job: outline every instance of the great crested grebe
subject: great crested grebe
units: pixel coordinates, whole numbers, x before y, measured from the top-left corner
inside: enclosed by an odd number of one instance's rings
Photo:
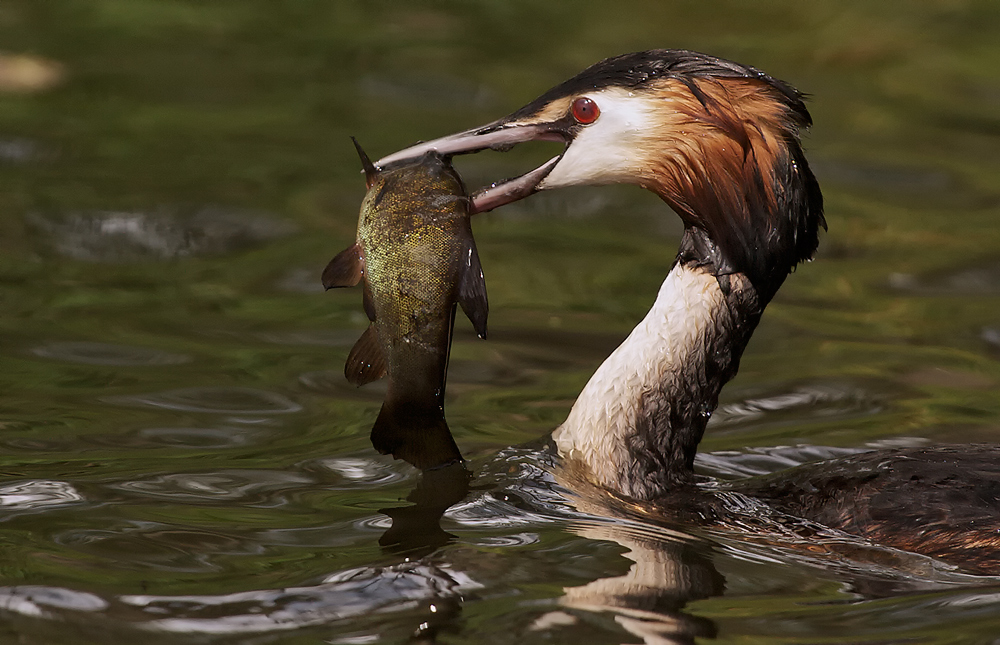
[[[662,500],[692,480],[695,453],[723,385],[735,376],[741,356],[768,302],[797,264],[813,257],[824,222],[822,193],[802,151],[799,133],[812,122],[798,90],[752,67],[685,50],[653,50],[609,58],[594,65],[506,117],[477,128],[410,147],[376,162],[381,167],[434,150],[444,154],[463,154],[535,140],[564,141],[564,151],[533,171],[474,193],[473,211],[484,212],[539,191],[575,185],[637,184],[658,194],[685,222],[678,255],[649,313],[594,374],[553,438],[562,458],[580,468],[591,482],[644,503]],[[888,545],[941,557],[980,572],[1000,572],[993,558],[1000,544],[1000,450],[988,447],[886,450],[800,468],[745,484],[745,490],[790,513]]]

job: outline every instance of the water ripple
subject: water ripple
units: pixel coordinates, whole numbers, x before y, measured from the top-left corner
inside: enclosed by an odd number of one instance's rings
[[[382,379],[368,384],[364,387],[360,388],[348,382],[344,375],[343,370],[319,370],[301,374],[299,378],[300,384],[310,391],[326,395],[332,394],[341,397],[348,397],[353,399],[374,400],[382,400],[387,389],[387,379]]]
[[[748,448],[740,451],[717,451],[696,454],[695,463],[699,470],[713,476],[722,478],[747,477],[768,474],[809,463],[823,461],[879,449],[887,449],[925,445],[928,440],[914,437],[895,437],[890,439],[868,442],[862,447],[838,447],[803,444],[792,446],[775,446]]]
[[[385,527],[374,529],[368,528],[370,523],[361,523],[361,527],[367,529],[360,534],[353,529],[360,525],[355,520],[347,522],[337,522],[320,526],[315,526],[269,529],[260,530],[254,540],[263,545],[288,547],[328,549],[334,546],[346,546],[356,544],[370,544],[372,538],[370,534],[373,530],[384,531]],[[387,525],[384,514],[366,519],[379,519]]]
[[[129,405],[141,405],[178,411],[226,414],[262,414],[266,415],[294,413],[303,410],[301,405],[277,393],[257,389],[238,387],[192,387],[150,394],[108,397],[103,400],[113,403]]]
[[[471,545],[493,548],[503,548],[527,546],[533,544],[537,544],[541,541],[538,533],[524,532],[499,536],[494,536],[482,538],[469,542]]]
[[[84,497],[71,485],[65,482],[46,480],[30,480],[0,487],[0,510],[27,510],[57,506],[84,501]]]
[[[713,415],[708,427],[717,429],[765,419],[773,425],[776,415],[790,414],[798,418],[839,418],[861,414],[876,414],[882,410],[882,404],[863,389],[839,384],[811,384],[797,386],[788,391],[775,393],[767,396],[746,399],[740,402],[721,405]]]
[[[82,440],[95,445],[120,449],[146,450],[167,448],[199,450],[217,450],[249,445],[260,442],[270,434],[266,430],[241,426],[220,426],[216,427],[161,427],[145,428],[124,433],[105,433],[81,436]],[[23,441],[13,447],[21,449],[29,448]],[[6,446],[11,442],[0,442]],[[66,448],[60,445],[60,449]]]
[[[393,519],[386,515],[378,514],[380,515],[370,516],[357,520],[352,523],[353,530],[360,532],[365,532],[374,533],[372,532],[382,533],[389,529],[392,525]]]
[[[534,510],[533,505],[525,503],[521,498],[528,495],[529,491],[521,489],[488,493],[452,506],[445,514],[447,518],[461,525],[463,529],[508,529],[513,527],[538,526],[562,522],[564,518],[551,516]]]
[[[154,522],[130,522],[125,525],[104,529],[73,528],[54,535],[53,540],[57,543],[93,557],[113,562],[115,567],[129,569],[144,568],[166,571],[191,573],[220,571],[222,567],[214,561],[218,556],[260,556],[266,549],[258,542],[245,536],[238,536],[217,532],[176,527]]]
[[[188,362],[192,359],[186,355],[173,354],[150,348],[97,342],[53,342],[30,350],[37,356],[63,361],[96,365],[119,366],[146,366],[179,364]]]
[[[779,446],[751,448],[741,451],[718,451],[696,454],[695,463],[699,469],[713,476],[725,478],[754,476],[771,473],[808,463],[827,460],[858,453],[865,452],[865,448],[845,448],[805,445]]]
[[[284,472],[261,470],[227,470],[214,472],[165,474],[145,479],[112,484],[110,488],[121,491],[144,496],[168,499],[175,501],[202,501],[241,500],[245,503],[262,500],[261,493],[292,488],[297,488],[314,483],[312,479],[296,474]]]
[[[121,602],[141,609],[150,614],[171,614],[169,618],[156,618],[144,624],[147,629],[175,633],[200,634],[244,634],[296,629],[374,613],[388,613],[413,609],[423,602],[461,602],[462,593],[483,587],[465,573],[443,565],[438,566],[421,563],[404,563],[389,567],[369,567],[346,570],[327,577],[320,586],[261,590],[221,595],[179,596],[128,595],[120,597]]]
[[[90,612],[102,611],[108,608],[109,604],[101,598],[92,594],[62,588],[33,585],[21,585],[10,587],[0,587],[0,608],[23,615],[37,617],[48,617],[48,613],[43,608],[62,609]]]
[[[0,444],[9,450],[32,452],[57,452],[66,450],[66,446],[65,442],[58,441],[44,440],[26,437],[12,437],[12,438],[0,440]]]
[[[310,470],[317,468],[337,474],[341,481],[331,487],[336,489],[359,488],[373,488],[393,484],[407,479],[411,476],[404,472],[392,463],[383,463],[367,458],[358,458],[340,457],[317,460],[311,463],[315,465]]]
[[[145,428],[136,432],[136,436],[145,442],[179,447],[196,448],[210,448],[217,449],[234,447],[249,444],[263,433],[243,428],[220,427],[216,428],[170,428]]]

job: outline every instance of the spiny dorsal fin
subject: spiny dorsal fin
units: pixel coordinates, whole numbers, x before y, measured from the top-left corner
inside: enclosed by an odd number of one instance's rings
[[[487,335],[487,321],[489,308],[485,281],[480,261],[474,240],[470,240],[461,270],[458,291],[458,300],[463,310],[472,323],[479,337],[485,339]]]
[[[348,381],[354,385],[361,386],[379,379],[386,375],[387,371],[385,358],[374,325],[370,325],[355,344],[348,357],[345,366],[345,375]]]
[[[369,158],[356,139],[352,135],[351,139],[355,146],[361,160],[366,177],[366,186],[370,189],[374,183],[378,175],[378,171],[370,160]]]
[[[352,287],[358,284],[363,277],[365,264],[363,251],[357,242],[340,253],[332,259],[324,270],[322,276],[322,283],[326,289],[341,287]]]

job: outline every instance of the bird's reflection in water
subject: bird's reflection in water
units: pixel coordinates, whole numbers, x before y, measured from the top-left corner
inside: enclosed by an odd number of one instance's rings
[[[566,588],[559,602],[563,607],[591,612],[611,612],[620,626],[646,643],[694,643],[696,638],[713,638],[716,634],[716,626],[711,620],[682,612],[687,602],[723,594],[725,582],[705,553],[690,544],[633,535],[620,531],[613,525],[573,530],[584,538],[613,541],[629,550],[622,555],[633,562],[625,575],[597,579],[583,586]]]
[[[544,614],[528,627],[529,632],[565,627],[571,631],[585,627],[574,613],[611,613],[620,627],[649,644],[694,643],[696,638],[713,638],[717,630],[713,621],[683,612],[687,602],[722,594],[726,583],[712,562],[709,545],[685,533],[646,523],[625,505],[588,485],[563,480],[575,493],[568,497],[577,518],[569,521],[568,531],[587,539],[615,542],[625,549],[624,557],[632,562],[627,574],[600,578],[584,585],[565,588],[563,596],[557,600],[559,609]],[[462,464],[425,472],[420,482],[407,498],[411,505],[380,510],[392,519],[392,525],[378,541],[385,550],[417,558],[426,556],[457,538],[441,528],[441,519],[449,508],[465,499],[470,489],[471,474]],[[449,611],[437,613],[433,622],[422,624],[419,633],[422,639],[432,638],[438,630],[457,617],[460,603],[446,603]],[[475,579],[476,571],[466,571]]]
[[[715,638],[717,626],[709,619],[692,615],[682,610],[689,602],[723,594],[726,582],[712,561],[712,546],[683,529],[699,520],[697,510],[685,495],[678,495],[676,507],[661,510],[656,523],[651,523],[644,509],[613,497],[583,480],[571,469],[559,468],[556,476],[572,493],[569,497],[577,511],[604,521],[575,523],[569,528],[573,533],[588,539],[615,542],[626,550],[622,556],[633,562],[625,575],[599,578],[583,586],[566,588],[558,603],[565,608],[614,614],[616,623],[648,644],[694,643],[696,638]]]

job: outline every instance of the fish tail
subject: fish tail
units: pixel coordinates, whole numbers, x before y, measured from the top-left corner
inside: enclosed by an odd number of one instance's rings
[[[375,449],[382,454],[391,454],[398,459],[402,459],[420,470],[431,469],[462,461],[462,457],[445,420],[443,408],[435,401],[431,401],[430,405],[409,400],[398,400],[389,394],[386,398],[371,432],[371,440]]]

